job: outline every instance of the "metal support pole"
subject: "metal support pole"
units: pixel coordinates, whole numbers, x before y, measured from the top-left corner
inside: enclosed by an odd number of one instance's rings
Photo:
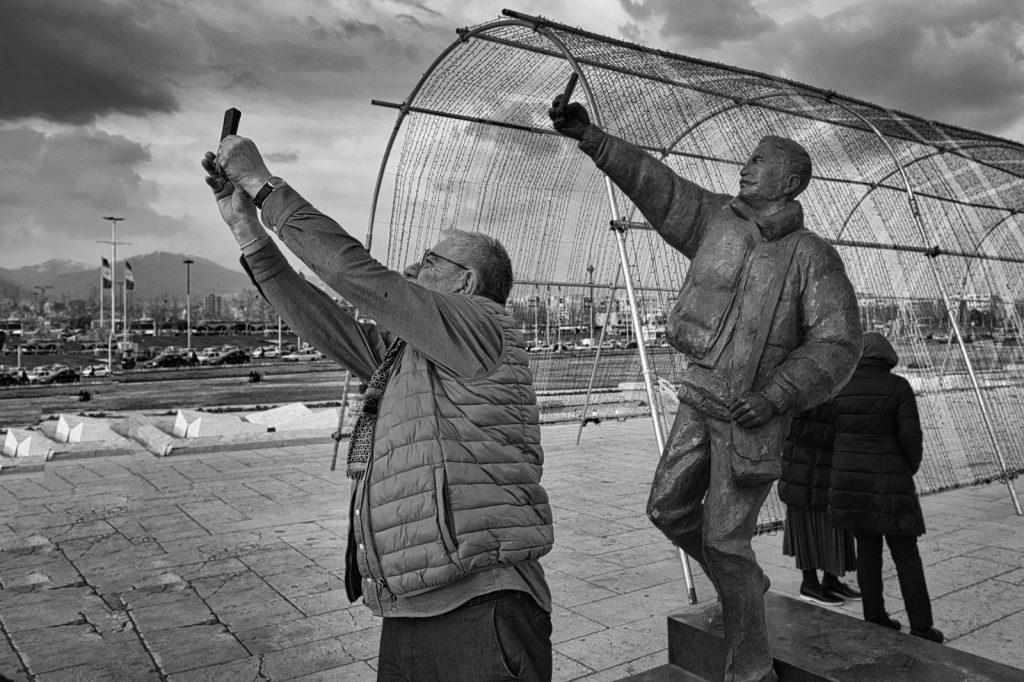
[[[587,421],[586,413],[589,408],[598,365],[602,354],[605,339],[609,325],[609,320],[611,304],[618,284],[618,277],[620,273],[617,271],[615,281],[609,288],[608,298],[605,308],[605,316],[601,331],[600,339],[598,341],[594,359],[580,416],[580,421],[577,433],[576,445],[579,446],[583,429]]]
[[[186,303],[187,347],[187,357],[191,361],[192,353],[192,327],[191,322],[190,281],[190,267],[195,261],[191,259],[184,259],[183,262],[186,266]]]
[[[125,268],[123,280],[123,322],[122,337],[125,350],[127,350],[128,346],[128,303],[127,268]]]
[[[111,261],[110,265],[111,271],[110,320],[110,326],[108,336],[108,368],[113,372],[113,344],[116,333],[116,285],[115,281],[116,255],[116,247],[118,243],[116,239],[116,227],[117,223],[125,219],[121,217],[109,216],[103,216],[101,219],[111,221],[111,239],[107,242],[101,242],[111,244]],[[102,287],[100,293],[102,299]],[[102,281],[102,271],[101,273],[101,283]]]
[[[624,230],[613,223],[612,227],[615,234],[617,248],[635,336],[646,389],[659,458],[666,448],[657,399],[654,375],[650,368],[646,349],[643,343],[643,334],[636,294],[629,267],[629,261],[625,243]],[[583,73],[578,62],[562,41],[550,31],[540,26],[534,28],[557,46],[573,71],[579,78],[579,83],[584,90],[594,123],[599,126],[603,123],[601,113],[588,82]],[[688,592],[689,602],[694,605],[697,601],[691,568],[687,555],[680,549],[678,550]],[[605,184],[613,222],[620,218],[614,188],[611,179],[605,176]]]

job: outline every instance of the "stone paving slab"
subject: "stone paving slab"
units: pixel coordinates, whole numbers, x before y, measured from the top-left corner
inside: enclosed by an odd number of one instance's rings
[[[0,674],[12,680],[346,680],[374,680],[380,624],[363,606],[348,604],[343,587],[348,482],[341,471],[330,471],[331,443],[312,445],[245,445],[228,451],[161,458],[141,456],[52,461],[39,473],[0,477]],[[616,680],[667,663],[666,615],[704,608],[713,596],[709,581],[695,568],[698,606],[688,605],[678,553],[647,523],[643,509],[657,457],[647,419],[589,425],[578,448],[575,424],[544,426],[545,477],[556,521],[556,547],[544,561],[553,595],[555,680]],[[1024,592],[1024,521],[1014,515],[1004,486],[992,484],[922,498],[929,530],[920,543],[939,627],[947,633],[951,646],[1024,669]],[[777,592],[796,597],[801,575],[781,552],[781,534],[756,537],[755,549]],[[886,560],[886,597],[891,613],[906,622],[893,568]],[[859,617],[859,605],[845,605],[838,610]]]

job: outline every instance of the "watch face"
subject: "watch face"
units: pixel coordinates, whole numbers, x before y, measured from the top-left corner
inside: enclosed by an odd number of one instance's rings
[[[277,188],[284,186],[285,182],[281,177],[273,176],[268,179],[267,184],[276,189]]]

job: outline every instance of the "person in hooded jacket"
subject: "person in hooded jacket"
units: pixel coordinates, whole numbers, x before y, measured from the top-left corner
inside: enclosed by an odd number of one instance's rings
[[[861,591],[864,620],[899,630],[902,625],[887,614],[884,601],[882,578],[882,545],[884,537],[895,565],[912,635],[941,643],[944,635],[934,627],[931,606],[917,540],[926,530],[913,477],[922,462],[922,434],[915,396],[908,380],[890,371],[898,364],[898,355],[888,340],[878,332],[863,334],[863,352],[855,373],[831,402],[831,418],[836,432],[829,495],[829,518],[835,528],[853,530],[856,540],[858,582]]]
[[[860,600],[861,594],[838,578],[856,567],[855,537],[849,529],[837,530],[830,525],[827,513],[828,499],[835,434],[831,424],[829,402],[811,409],[795,415],[783,448],[782,473],[778,486],[779,499],[786,505],[783,540],[783,555],[795,557],[796,567],[802,571],[800,598],[824,606],[840,606],[847,600]],[[821,580],[818,576],[819,569],[824,574]]]

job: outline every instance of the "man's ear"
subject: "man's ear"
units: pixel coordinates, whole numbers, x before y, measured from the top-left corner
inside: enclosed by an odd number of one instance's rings
[[[462,287],[459,289],[458,293],[463,293],[473,295],[478,294],[480,289],[482,286],[482,280],[478,273],[472,269],[468,269],[462,272],[464,278]]]

